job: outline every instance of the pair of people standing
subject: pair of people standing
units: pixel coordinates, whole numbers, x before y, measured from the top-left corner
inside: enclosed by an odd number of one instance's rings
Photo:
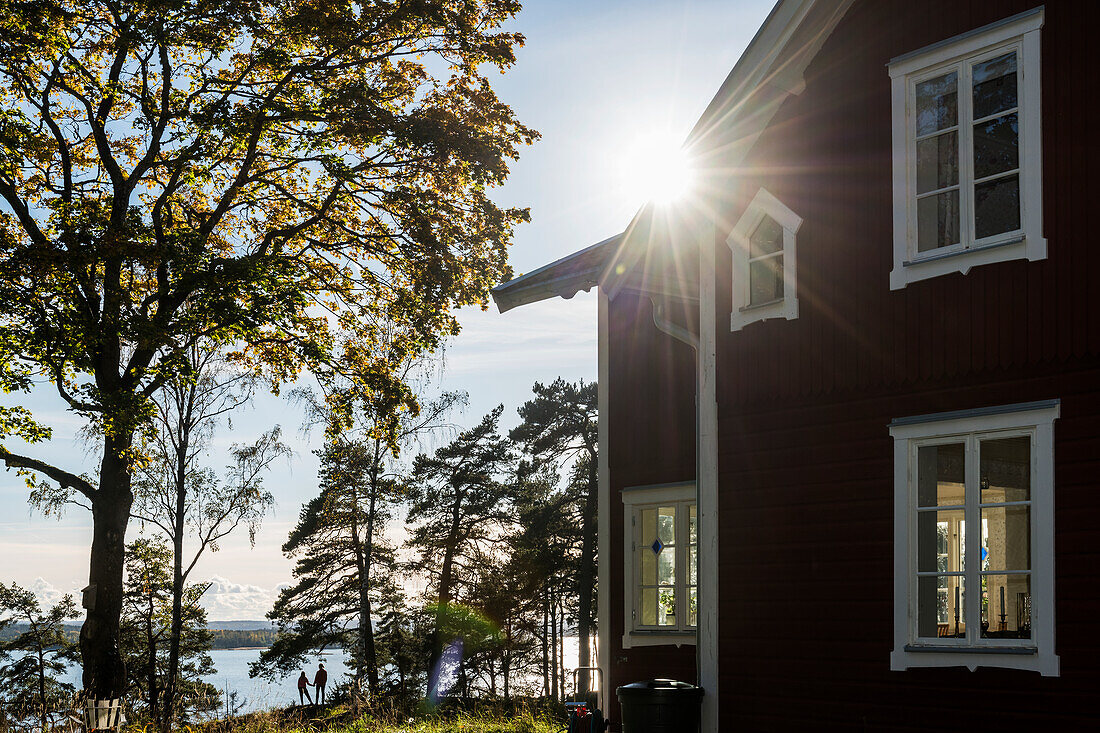
[[[316,688],[317,702],[323,705],[325,702],[325,689],[327,682],[327,673],[324,667],[323,663],[319,663],[318,669],[315,675],[314,681],[312,685]],[[311,705],[314,704],[307,688],[311,684],[307,677],[305,671],[302,671],[297,683],[301,705],[308,701]]]

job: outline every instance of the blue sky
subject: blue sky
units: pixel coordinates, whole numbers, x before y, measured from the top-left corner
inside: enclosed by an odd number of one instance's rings
[[[542,132],[542,140],[524,152],[496,197],[501,203],[531,207],[532,222],[518,229],[510,258],[517,276],[622,230],[641,203],[623,169],[656,139],[683,140],[772,7],[768,0],[595,0],[531,0],[512,26],[528,37],[515,68],[493,81],[499,95],[514,108],[522,122]],[[532,383],[557,378],[594,380],[596,375],[595,294],[581,294],[569,301],[557,299],[498,314],[494,308],[459,312],[463,332],[447,346],[439,389],[461,389],[470,393],[470,405],[454,422],[469,426],[499,403],[505,404],[503,428],[516,424],[516,408],[529,398]],[[284,399],[264,394],[234,419],[233,430],[219,433],[209,463],[218,468],[230,443],[251,440],[275,423],[282,425],[296,452],[267,478],[278,504],[250,548],[244,532],[199,564],[199,577],[216,579],[207,601],[212,620],[262,618],[280,584],[289,583],[291,563],[279,550],[302,505],[316,490],[316,437],[300,434],[301,412]],[[43,517],[26,507],[26,487],[13,471],[0,474],[0,581],[33,586],[46,599],[86,584],[91,516],[76,507],[60,520]],[[56,429],[53,442],[32,448],[33,454],[79,471],[93,471],[84,446],[75,436],[80,422],[63,411],[57,396],[45,390],[24,401]]]

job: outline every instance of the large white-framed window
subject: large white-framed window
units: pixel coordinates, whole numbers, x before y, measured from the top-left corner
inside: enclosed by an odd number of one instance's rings
[[[1054,648],[1054,603],[1053,424],[1059,413],[1059,402],[1054,400],[896,419],[889,429],[894,441],[895,555],[895,644],[891,659],[892,670],[933,666],[995,666],[1033,670],[1049,676],[1059,674],[1059,661]]]
[[[694,482],[627,488],[622,491],[624,510],[624,607],[625,619],[623,647],[667,644],[694,644],[697,624],[698,536],[696,488]]]
[[[971,267],[1014,259],[1044,259],[1047,251],[1042,232],[1042,189],[1040,35],[1044,15],[1041,7],[891,60],[893,148],[893,268],[889,282],[894,290],[913,282],[953,272],[967,273]]]
[[[796,238],[802,219],[765,189],[760,188],[727,238],[727,244],[731,248],[733,264],[732,278],[733,308],[731,316],[731,330],[736,331],[753,322],[773,318],[793,319],[798,317]]]

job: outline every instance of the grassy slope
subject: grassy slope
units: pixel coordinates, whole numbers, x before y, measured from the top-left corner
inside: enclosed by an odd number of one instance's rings
[[[505,717],[497,715],[470,713],[443,716],[431,715],[401,718],[391,715],[353,715],[347,708],[336,707],[320,711],[310,708],[292,708],[285,710],[251,714],[225,722],[214,722],[195,727],[192,733],[444,733],[557,733],[564,729],[564,720],[557,721],[527,712]]]

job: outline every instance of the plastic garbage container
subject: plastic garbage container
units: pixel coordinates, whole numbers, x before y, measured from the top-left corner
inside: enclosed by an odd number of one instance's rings
[[[703,688],[684,682],[666,679],[652,679],[617,687],[617,694],[621,707],[622,733],[695,733],[699,728],[701,700],[704,694]]]

